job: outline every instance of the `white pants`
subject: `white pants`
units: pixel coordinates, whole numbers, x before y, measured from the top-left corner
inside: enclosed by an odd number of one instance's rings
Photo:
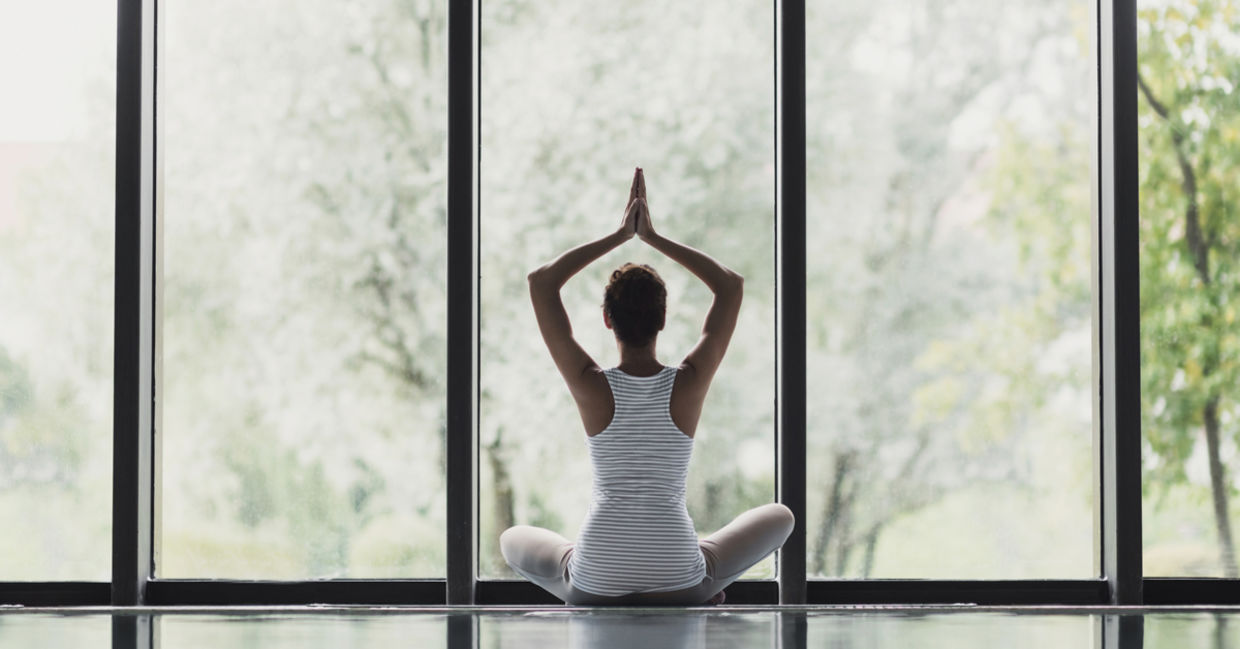
[[[724,527],[700,541],[706,565],[706,574],[702,582],[696,586],[676,591],[631,594],[617,597],[602,596],[580,590],[572,585],[568,572],[568,563],[573,551],[574,544],[557,533],[542,528],[520,525],[506,530],[500,537],[501,553],[514,571],[569,604],[578,605],[693,605],[705,603],[742,575],[747,570],[782,545],[791,533],[794,523],[793,513],[783,504],[768,504],[744,512]]]

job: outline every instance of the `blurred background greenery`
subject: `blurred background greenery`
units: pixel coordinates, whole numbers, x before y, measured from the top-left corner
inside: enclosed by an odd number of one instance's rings
[[[1095,575],[1091,373],[1090,205],[1096,194],[1095,8],[1088,1],[877,0],[808,6],[808,567],[822,577],[1081,578]],[[253,578],[432,577],[444,575],[445,7],[427,0],[319,5],[282,0],[253,3],[161,3],[164,246],[160,576]],[[527,270],[618,223],[633,166],[647,169],[652,211],[660,231],[711,252],[748,278],[741,324],[707,404],[690,473],[689,508],[703,535],[750,507],[774,500],[775,322],[774,24],[771,4],[751,0],[703,15],[687,5],[507,1],[482,4],[480,200],[480,520],[483,577],[512,577],[496,551],[497,534],[513,522],[547,526],[572,537],[588,503],[589,469],[576,413],[535,332],[523,281]],[[114,13],[106,4],[63,0],[0,10],[0,66],[22,100],[0,104],[0,515],[13,532],[0,538],[0,580],[107,579],[109,571]],[[1141,0],[1139,20],[1144,521],[1146,574],[1236,576],[1237,338],[1240,31],[1236,0]],[[668,278],[672,311],[659,347],[664,363],[677,363],[694,340],[710,296],[694,278],[634,242],[581,273],[563,291],[579,338],[604,366],[617,360],[597,308],[607,271],[624,260],[651,262]],[[750,576],[771,576],[769,559]]]

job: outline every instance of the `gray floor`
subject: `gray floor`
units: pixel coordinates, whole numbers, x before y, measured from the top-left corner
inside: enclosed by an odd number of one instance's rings
[[[577,609],[564,607],[487,609],[302,607],[266,609],[152,609],[120,612],[108,609],[40,610],[10,609],[0,614],[0,647],[108,647],[129,649],[230,647],[239,648],[399,647],[469,649],[539,649],[561,647],[588,649],[823,648],[912,647],[964,649],[1001,647],[1106,648],[1240,648],[1240,609],[1189,609],[1167,610],[1114,609],[925,607],[827,607],[793,608],[739,606],[710,609]]]

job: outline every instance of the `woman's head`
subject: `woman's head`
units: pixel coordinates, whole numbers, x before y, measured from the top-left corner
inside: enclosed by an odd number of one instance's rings
[[[603,307],[606,322],[614,331],[617,339],[623,344],[636,347],[642,347],[652,342],[664,325],[666,310],[666,287],[658,273],[648,265],[626,263],[613,272],[605,289]]]

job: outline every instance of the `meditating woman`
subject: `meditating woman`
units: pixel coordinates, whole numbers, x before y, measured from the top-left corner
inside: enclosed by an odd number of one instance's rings
[[[528,275],[532,303],[542,336],[576,403],[585,428],[593,472],[592,502],[575,544],[551,530],[518,525],[503,532],[499,544],[506,561],[518,573],[568,603],[577,605],[722,603],[724,588],[786,541],[795,523],[788,507],[772,503],[748,511],[701,541],[685,506],[686,479],[694,435],[709,386],[723,358],[736,325],[742,297],[743,278],[704,253],[656,234],[648,208],[643,172],[637,168],[621,226],[611,234],[568,251]],[[604,293],[603,323],[614,332],[621,357],[618,367],[603,370],[573,337],[571,325],[559,294],[562,285],[587,265],[635,236],[692,272],[715,294],[697,344],[678,366],[664,366],[656,356],[657,333],[665,326],[666,290],[662,279],[650,266],[627,264],[613,272]]]

